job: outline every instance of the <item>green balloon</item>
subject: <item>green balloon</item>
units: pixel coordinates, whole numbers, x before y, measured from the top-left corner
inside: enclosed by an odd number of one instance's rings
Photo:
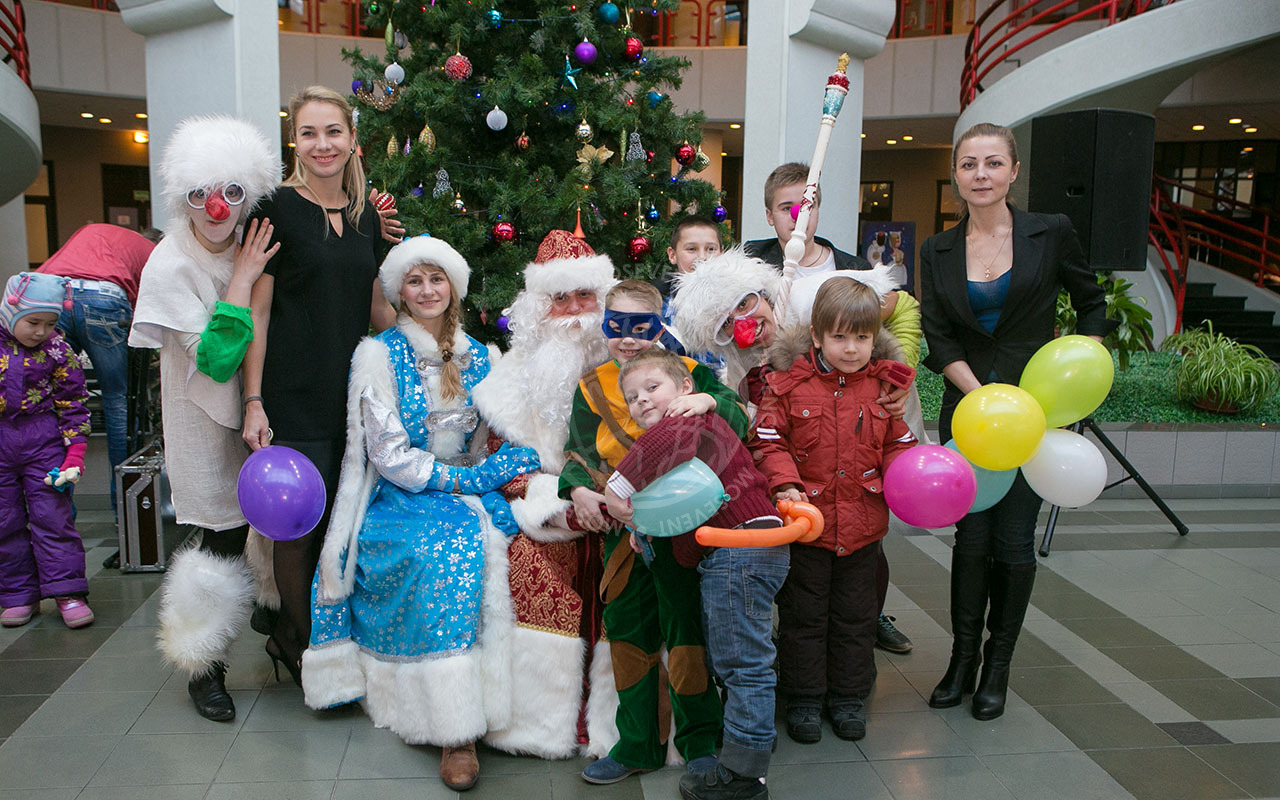
[[[694,530],[713,516],[728,497],[719,478],[706,463],[696,457],[675,467],[630,498],[633,512],[632,524],[640,534],[659,537],[674,537]]]
[[[1104,346],[1095,340],[1083,335],[1067,335],[1051,341],[1038,350],[1027,363],[1018,385],[1033,396],[1045,412],[1047,428],[1060,428],[1071,424],[1091,414],[1105,399],[1113,383],[1114,368],[1110,353]]]

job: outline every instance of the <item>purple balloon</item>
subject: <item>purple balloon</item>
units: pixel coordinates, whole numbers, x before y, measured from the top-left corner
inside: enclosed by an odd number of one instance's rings
[[[287,541],[301,538],[313,530],[323,515],[326,504],[325,486],[318,470],[311,461],[300,452],[284,446],[268,446],[251,454],[242,466],[237,483],[237,495],[241,510],[250,525],[265,536],[277,541]]]
[[[596,46],[590,42],[584,40],[575,46],[574,53],[576,60],[585,65],[591,65],[597,60],[598,54]]]
[[[953,524],[966,514],[974,503],[977,491],[977,484],[973,469],[962,455],[945,447],[934,445],[921,445],[901,454],[885,472],[883,486],[885,499],[891,511],[908,524],[922,528],[939,528]]]

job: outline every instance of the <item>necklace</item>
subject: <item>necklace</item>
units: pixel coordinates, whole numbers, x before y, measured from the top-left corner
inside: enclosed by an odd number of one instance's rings
[[[826,252],[826,247],[819,245],[818,254],[814,261],[808,264],[798,263],[798,267],[809,268],[825,260]]]
[[[982,264],[983,270],[984,281],[991,281],[991,266],[1000,255],[1009,239],[1012,231],[1012,226],[1011,224],[999,247],[991,259]],[[979,255],[979,262],[983,261]]]

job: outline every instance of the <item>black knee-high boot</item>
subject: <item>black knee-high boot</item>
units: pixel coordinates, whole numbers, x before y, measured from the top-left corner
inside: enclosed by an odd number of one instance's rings
[[[990,611],[987,624],[990,636],[984,647],[984,658],[980,683],[973,697],[972,714],[978,720],[995,719],[1004,713],[1011,658],[1023,623],[1033,587],[1036,567],[1036,563],[1016,564],[993,562],[991,570]]]
[[[953,648],[948,668],[929,699],[929,706],[936,708],[948,708],[960,704],[963,694],[973,693],[978,671],[983,619],[988,597],[988,584],[991,561],[989,557],[959,553],[953,550],[952,560],[950,613],[953,635]]]

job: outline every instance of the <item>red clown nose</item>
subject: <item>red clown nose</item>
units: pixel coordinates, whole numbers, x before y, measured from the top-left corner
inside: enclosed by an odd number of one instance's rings
[[[733,338],[739,349],[744,349],[751,346],[755,343],[761,327],[761,322],[755,319],[749,318],[741,318],[734,321],[734,334]]]
[[[216,222],[220,222],[226,220],[230,214],[230,208],[224,199],[220,191],[207,198],[205,204],[205,210],[209,217]]]

